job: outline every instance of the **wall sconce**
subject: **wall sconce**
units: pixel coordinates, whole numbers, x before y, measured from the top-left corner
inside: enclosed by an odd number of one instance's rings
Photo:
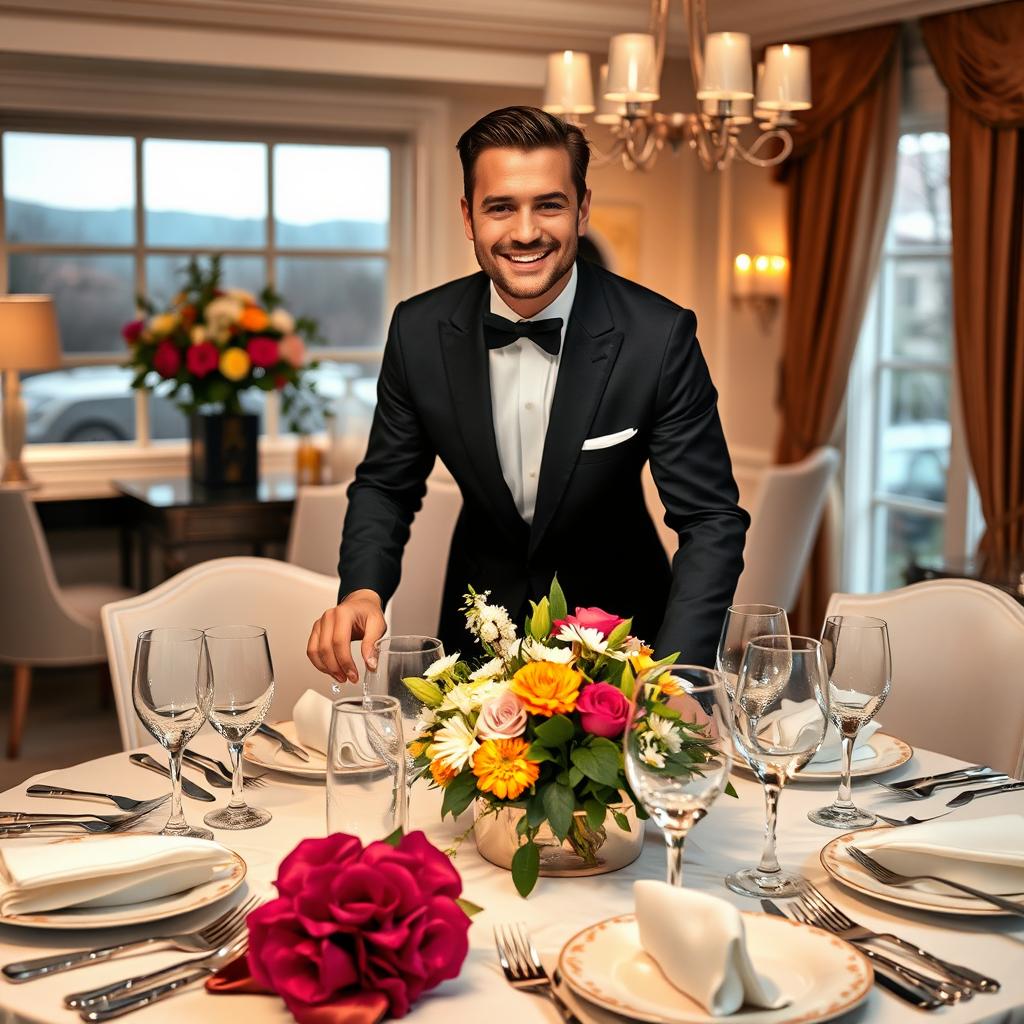
[[[746,305],[755,312],[764,331],[768,331],[788,288],[789,260],[781,255],[752,255],[741,253],[735,257],[733,268],[733,298],[736,305]]]

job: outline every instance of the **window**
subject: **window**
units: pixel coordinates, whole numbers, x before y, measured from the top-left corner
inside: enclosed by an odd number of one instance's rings
[[[125,351],[119,328],[135,314],[135,295],[146,294],[160,306],[178,292],[181,270],[191,255],[222,253],[225,284],[258,292],[269,282],[295,314],[315,318],[330,348],[314,352],[325,363],[317,373],[327,397],[350,406],[368,392],[359,382],[372,379],[399,273],[392,184],[399,145],[343,144],[284,140],[192,138],[145,134],[94,135],[13,130],[2,132],[0,207],[0,291],[46,293],[55,296],[66,367],[58,371],[24,376],[28,443],[127,440],[136,437],[136,405],[128,371],[119,365]],[[184,437],[188,431],[182,414],[159,394],[150,403],[149,428],[154,439]]]
[[[964,460],[953,400],[954,393],[950,207],[948,183],[949,145],[945,132],[917,131],[904,133],[899,141],[895,192],[879,271],[858,346],[851,378],[847,440],[847,523],[844,586],[857,592],[901,587],[908,563],[966,551],[965,515],[950,513],[966,503],[966,472],[951,472],[951,462]]]

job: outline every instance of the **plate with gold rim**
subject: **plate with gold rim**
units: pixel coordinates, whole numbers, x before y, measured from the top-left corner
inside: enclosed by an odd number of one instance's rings
[[[872,735],[868,743],[873,752],[872,756],[855,759],[852,765],[851,778],[863,778],[882,774],[902,766],[910,761],[914,754],[913,748],[906,742],[885,732],[879,731]],[[826,762],[827,767],[821,765],[813,767],[809,765],[795,774],[788,784],[804,782],[836,782],[841,779],[842,773],[839,762]],[[748,765],[738,756],[733,766],[747,776],[754,775]]]
[[[862,1002],[870,992],[874,976],[870,963],[857,949],[832,934],[804,924],[759,913],[742,912],[748,946],[755,967],[793,998],[788,1006],[775,1010],[748,1008],[727,1017],[713,1017],[701,1006],[670,983],[652,958],[641,947],[635,914],[621,915],[590,925],[567,942],[560,953],[559,967],[565,983],[584,1000],[621,1017],[656,1024],[709,1024],[716,1021],[750,1024],[813,1024],[840,1016]]]
[[[262,768],[299,777],[313,779],[325,779],[327,762],[325,754],[301,744],[297,738],[294,722],[289,720],[274,724],[274,728],[292,742],[306,750],[310,759],[306,762],[284,750],[277,741],[261,733],[255,733],[246,738],[243,747],[243,755],[250,763]]]

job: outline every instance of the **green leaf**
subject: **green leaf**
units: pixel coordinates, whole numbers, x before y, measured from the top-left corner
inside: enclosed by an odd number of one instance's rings
[[[613,810],[612,812],[614,820],[620,829],[626,832],[630,832],[631,830],[629,822],[626,816],[622,812]]]
[[[472,917],[477,914],[482,912],[484,908],[468,900],[458,896],[455,901],[460,908],[468,917]]]
[[[529,633],[535,640],[542,641],[546,640],[550,635],[552,627],[552,619],[548,599],[543,597],[540,602],[535,604],[531,601],[532,613],[529,625]]]
[[[540,856],[538,846],[531,840],[519,848],[513,856],[511,864],[511,869],[514,885],[521,896],[525,898],[532,892],[539,875]]]
[[[410,692],[427,707],[437,707],[443,702],[443,695],[439,686],[434,682],[417,677],[405,677],[402,681]]]
[[[592,798],[585,801],[584,806],[589,827],[595,830],[603,825],[606,815],[606,808],[602,803]]]
[[[478,794],[475,777],[472,772],[464,771],[454,778],[444,790],[441,813],[442,819],[449,813],[455,818],[466,810]]]
[[[552,622],[565,618],[568,613],[566,600],[563,592],[558,582],[557,573],[551,584],[549,599],[549,609]]]
[[[400,843],[404,835],[403,827],[399,827],[381,841],[393,847],[397,847]]]
[[[569,784],[574,788],[583,780],[583,774],[574,764],[569,771]]]
[[[571,720],[564,715],[556,715],[534,729],[536,737],[547,748],[557,748],[569,742],[573,737],[575,729]]]
[[[635,677],[630,663],[627,661],[623,663],[622,673],[618,684],[621,691],[627,699],[632,700],[635,686]]]
[[[632,618],[628,618],[619,623],[612,631],[607,638],[607,644],[609,648],[617,648],[625,639],[629,634],[632,627]]]
[[[570,787],[555,782],[548,785],[543,791],[543,804],[547,819],[555,836],[561,841],[565,839],[572,824],[572,817],[576,805],[574,793]]]
[[[526,759],[538,763],[542,763],[552,761],[556,761],[556,757],[545,747],[535,742],[528,749],[525,755]]]
[[[532,796],[527,804],[526,814],[526,818],[531,828],[537,828],[544,822],[546,814],[543,802],[543,797],[542,792]]]
[[[581,746],[572,751],[571,758],[572,762],[587,778],[604,785],[616,788],[620,785],[620,769],[619,748],[608,740],[598,737],[587,746]]]
[[[738,794],[734,787],[731,781],[727,783],[724,791],[726,795],[733,797],[738,798]]]

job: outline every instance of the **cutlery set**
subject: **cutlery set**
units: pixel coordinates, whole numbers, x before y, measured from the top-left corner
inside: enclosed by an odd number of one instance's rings
[[[494,937],[498,958],[507,982],[515,989],[543,995],[553,1003],[566,1024],[581,1024],[578,1018],[560,996],[543,966],[537,951],[524,926],[518,924],[494,927]]]

